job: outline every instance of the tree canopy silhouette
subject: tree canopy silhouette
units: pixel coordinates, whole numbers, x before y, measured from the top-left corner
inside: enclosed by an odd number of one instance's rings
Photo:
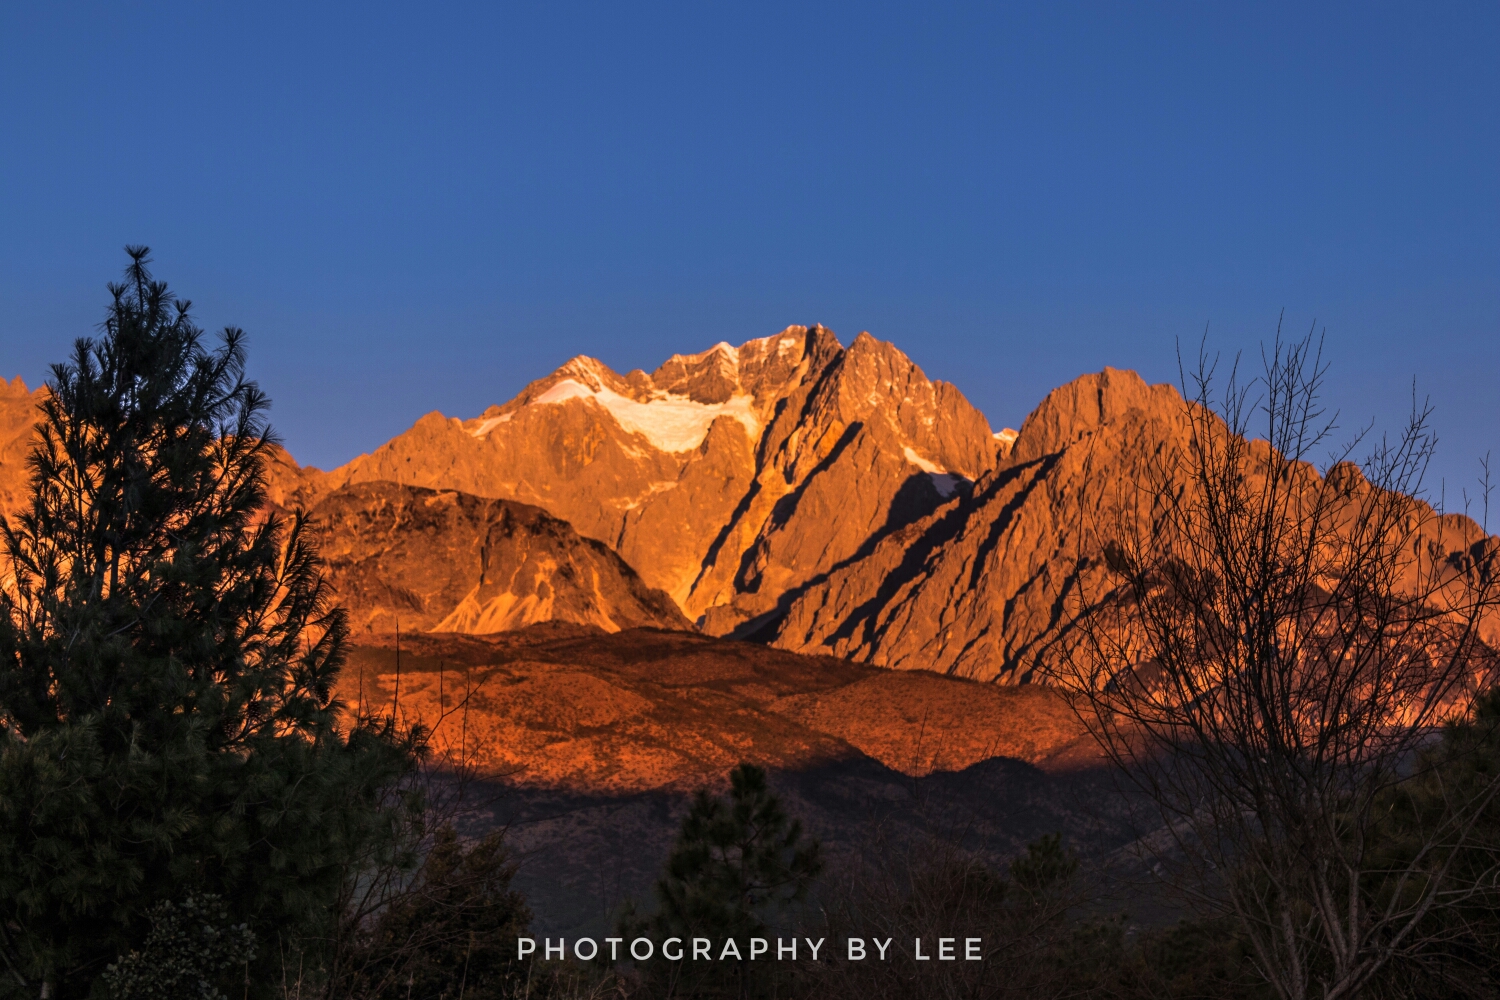
[[[152,908],[195,891],[218,894],[230,914],[262,938],[309,933],[325,918],[350,859],[391,823],[378,792],[408,771],[416,744],[387,720],[346,721],[332,691],[345,657],[345,614],[331,605],[304,517],[268,512],[264,464],[275,439],[264,418],[269,400],[246,374],[245,334],[229,327],[210,351],[184,302],[151,277],[147,248],[130,246],[125,282],[115,285],[99,338],[78,340],[70,361],[53,366],[31,458],[31,504],[3,527],[5,583],[0,600],[0,972],[31,996],[85,996],[108,964],[145,940]]]

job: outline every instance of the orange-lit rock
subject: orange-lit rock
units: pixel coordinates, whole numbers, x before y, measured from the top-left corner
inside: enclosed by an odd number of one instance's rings
[[[0,515],[7,515],[18,510],[27,500],[29,485],[29,473],[27,462],[34,439],[33,429],[39,416],[38,408],[46,392],[45,388],[30,391],[19,375],[10,381],[0,378]]]
[[[356,634],[372,630],[440,631],[486,633],[516,629],[541,621],[558,621],[597,626],[610,631],[641,626],[687,629],[691,627],[668,596],[645,585],[631,568],[605,544],[579,536],[567,523],[527,504],[372,481],[343,488],[324,497],[312,512],[329,578]]]
[[[1182,397],[1171,385],[1147,385],[1135,372],[1106,369],[1054,390],[1026,420],[1008,455],[968,493],[875,544],[866,556],[842,566],[797,595],[777,627],[774,644],[795,651],[840,656],[889,668],[933,670],[978,680],[1027,681],[1057,659],[1082,593],[1097,601],[1109,588],[1101,555],[1118,526],[1118,511],[1139,483],[1145,483],[1158,453],[1187,447],[1189,433]],[[1428,521],[1423,531],[1428,562],[1464,565],[1476,546],[1492,553],[1496,546],[1470,518],[1451,514]],[[1331,472],[1336,489],[1369,489],[1358,471],[1342,465]],[[1316,490],[1322,481],[1308,465],[1303,489]],[[1267,453],[1251,445],[1249,476]]]
[[[746,759],[780,771],[806,770],[842,761],[871,759],[909,777],[962,770],[999,756],[1051,768],[1066,768],[1075,757],[1094,759],[1084,732],[1059,695],[1046,688],[988,685],[930,674],[895,673],[825,657],[807,657],[745,642],[651,629],[634,629],[615,633],[555,623],[495,636],[403,635],[399,676],[394,635],[356,635],[358,644],[340,690],[341,697],[434,727],[437,750],[521,786],[616,794],[717,783],[736,764]]]
[[[724,633],[775,610],[787,595],[854,557],[883,535],[925,514],[994,466],[1001,447],[982,416],[951,385],[930,381],[902,352],[863,333],[846,349],[823,327],[792,327],[775,336],[669,359],[653,373],[616,374],[598,361],[580,356],[527,388],[514,399],[467,421],[434,413],[371,454],[291,491],[290,501],[311,504],[324,492],[349,483],[382,480],[514,500],[539,506],[620,552],[649,585],[668,591],[690,618],[704,617],[708,630]]]

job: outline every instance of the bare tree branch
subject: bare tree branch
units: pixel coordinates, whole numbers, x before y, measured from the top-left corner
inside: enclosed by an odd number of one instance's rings
[[[1174,876],[1201,904],[1233,915],[1244,928],[1269,983],[1287,1000],[1354,997],[1390,962],[1431,947],[1427,915],[1478,889],[1454,879],[1452,860],[1500,786],[1496,781],[1450,806],[1425,830],[1417,850],[1396,862],[1377,848],[1377,829],[1391,791],[1425,765],[1421,752],[1446,720],[1467,717],[1476,695],[1493,682],[1496,594],[1497,542],[1466,518],[1444,515],[1419,498],[1433,446],[1429,406],[1416,402],[1401,434],[1374,440],[1367,428],[1332,453],[1322,476],[1308,459],[1331,444],[1338,420],[1321,403],[1327,364],[1313,334],[1288,344],[1279,334],[1262,352],[1262,374],[1246,380],[1237,357],[1219,393],[1219,359],[1201,348],[1195,368],[1185,371],[1177,439],[1161,442],[1150,471],[1140,482],[1118,485],[1117,519],[1096,542],[1107,566],[1094,593],[1081,594],[1075,643],[1058,677],[1093,736],[1161,811]]]

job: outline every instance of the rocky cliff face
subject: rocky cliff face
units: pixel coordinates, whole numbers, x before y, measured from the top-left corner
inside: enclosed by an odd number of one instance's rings
[[[687,615],[715,634],[750,630],[785,607],[793,595],[866,552],[882,538],[928,514],[993,469],[1006,444],[952,385],[930,381],[902,352],[863,333],[846,349],[823,327],[792,327],[775,336],[669,359],[653,373],[617,374],[593,358],[576,358],[509,401],[467,421],[431,413],[390,443],[315,481],[292,485],[287,500],[308,504],[327,491],[357,482],[386,481],[533,503],[617,550],[648,585],[667,591]]]
[[[372,481],[330,491],[326,473],[299,465],[282,448],[271,448],[265,468],[269,501],[283,508],[311,500],[330,576],[358,634],[372,629],[392,631],[398,618],[402,629],[490,633],[552,620],[594,626],[610,631],[641,626],[675,629],[692,628],[670,597],[648,586],[610,547],[580,535],[564,521],[524,504]],[[47,390],[29,391],[19,377],[9,382],[0,378],[0,517],[15,514],[25,505],[29,488],[27,460],[34,443],[37,408]]]
[[[332,584],[357,636],[367,631],[435,631],[490,633],[520,628],[544,620],[597,626],[611,632],[641,626],[686,630],[691,627],[668,596],[647,586],[621,558],[602,543],[579,536],[567,523],[525,504],[374,481],[340,489],[327,496],[312,511]]]
[[[980,680],[1026,682],[1054,661],[1070,631],[1072,611],[1081,591],[1095,600],[1106,592],[1104,553],[1126,494],[1148,477],[1154,459],[1163,452],[1188,447],[1189,430],[1182,397],[1169,385],[1147,385],[1135,372],[1106,369],[1054,390],[1027,419],[1007,456],[969,490],[931,514],[880,540],[868,554],[843,566],[797,595],[776,627],[774,644],[788,650],[833,655],[895,669],[927,669]],[[1493,546],[1478,525],[1463,516],[1434,518],[1426,534],[1427,558],[1461,564],[1474,546]],[[1352,467],[1337,467],[1329,474],[1359,481],[1350,488],[1370,488]],[[1322,480],[1307,466],[1305,489],[1316,489]]]

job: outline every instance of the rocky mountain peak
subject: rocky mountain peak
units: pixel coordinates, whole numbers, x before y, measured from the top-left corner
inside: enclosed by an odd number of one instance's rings
[[[1176,387],[1169,384],[1150,385],[1134,371],[1106,367],[1100,372],[1086,374],[1050,392],[1027,418],[1015,438],[1012,458],[1016,461],[1029,461],[1061,450],[1081,435],[1124,420],[1133,412],[1174,420],[1181,414],[1183,401]]]
[[[718,404],[726,402],[742,390],[740,378],[738,349],[725,342],[721,342],[706,351],[691,355],[674,354],[649,377],[658,391],[684,396],[697,402],[707,404]]]
[[[393,441],[312,483],[296,481],[288,499],[311,504],[330,489],[376,480],[533,504],[616,549],[648,584],[668,592],[692,620],[717,607],[714,628],[732,630],[775,610],[785,594],[855,555],[863,546],[943,503],[996,464],[1000,449],[983,417],[950,385],[929,380],[903,352],[864,333],[845,349],[831,330],[799,325],[734,346],[722,342],[697,353],[672,355],[650,374],[637,370],[622,376],[592,357],[575,357],[513,398],[465,421],[431,414]]]
[[[1149,385],[1134,372],[1106,368],[1054,390],[1025,421],[1009,454],[966,493],[893,533],[795,594],[775,626],[775,644],[793,651],[841,656],[890,668],[932,670],[981,680],[1028,681],[1056,663],[1080,594],[1100,594],[1106,586],[1100,548],[1117,521],[1120,485],[1146,481],[1161,469],[1156,456],[1191,447],[1187,403],[1172,385]],[[1484,532],[1468,518],[1452,515],[1433,520],[1428,557],[1459,565]],[[1346,462],[1329,470],[1326,485],[1344,493],[1369,488],[1358,468]],[[1251,441],[1246,453],[1253,466],[1269,454],[1266,443]],[[1302,486],[1316,490],[1325,482],[1307,465]]]

